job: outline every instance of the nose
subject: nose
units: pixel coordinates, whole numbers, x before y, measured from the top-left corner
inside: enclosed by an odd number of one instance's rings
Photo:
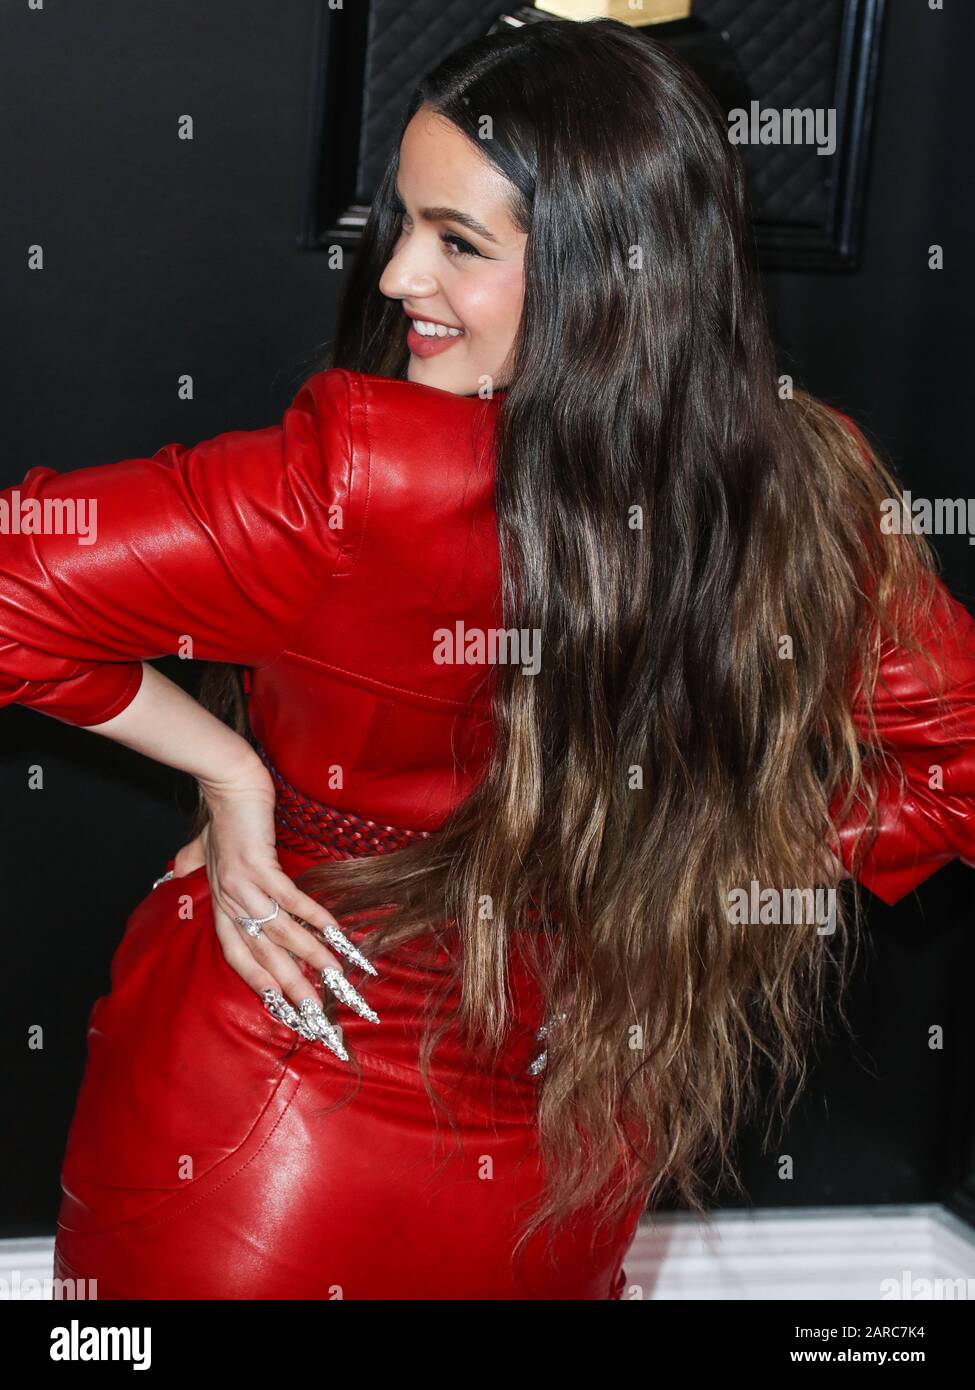
[[[424,249],[421,239],[414,235],[410,237],[402,237],[383,271],[379,283],[380,292],[389,298],[417,300],[437,294],[439,290],[439,283],[430,263],[430,252]]]

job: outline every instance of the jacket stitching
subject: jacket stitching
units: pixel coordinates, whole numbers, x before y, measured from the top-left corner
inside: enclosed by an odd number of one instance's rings
[[[316,604],[332,579],[344,577],[351,572],[351,568],[345,572],[341,570],[345,547],[344,542],[339,548],[332,570],[324,575],[314,589],[308,603],[297,622],[291,627],[285,637],[284,642],[298,641],[314,617]],[[346,494],[346,513],[352,513],[355,493],[355,442],[352,427],[352,414],[349,402],[349,379],[347,373],[341,372],[346,388],[346,415],[349,421],[349,453]],[[295,654],[285,645],[266,663],[247,663],[253,669],[267,670],[279,663],[285,654]],[[371,461],[367,454],[367,500],[371,474]],[[364,509],[360,547],[364,538],[365,514]]]
[[[343,578],[351,575],[357,563],[363,547],[371,496],[371,441],[368,425],[368,411],[361,383],[357,383],[362,398],[354,415],[351,403],[350,377],[343,373],[346,382],[347,412],[349,423],[349,462],[348,505],[351,513],[356,489],[357,458],[360,451],[355,425],[361,420],[361,429],[365,436],[364,450],[366,478],[361,525],[359,529],[358,543],[346,569],[341,569],[341,563],[331,572],[330,579]],[[340,559],[349,552],[344,547]]]
[[[378,678],[365,676],[357,672],[287,648],[278,659],[286,657],[302,663],[351,677],[356,681],[377,687],[392,694],[404,695],[459,712],[478,712],[489,709],[488,705],[470,701],[453,700],[393,685]]]
[[[226,1174],[215,1186],[209,1186],[207,1191],[195,1196],[188,1193],[190,1200],[180,1206],[178,1210],[167,1214],[153,1221],[145,1222],[135,1217],[132,1228],[142,1233],[177,1219],[193,1207],[212,1196],[251,1164],[260,1154],[272,1138],[288,1113],[300,1087],[302,1078],[298,1075],[297,1082],[271,1128],[254,1151],[230,1173]],[[267,1110],[277,1100],[284,1075],[248,1135],[241,1143],[235,1153],[246,1144],[253,1131],[261,1122]],[[198,1181],[205,1182],[208,1175],[204,1173]],[[229,1162],[234,1155],[228,1155],[224,1162]],[[130,1223],[121,1223],[123,1228]],[[173,1196],[184,1195],[177,1193]]]

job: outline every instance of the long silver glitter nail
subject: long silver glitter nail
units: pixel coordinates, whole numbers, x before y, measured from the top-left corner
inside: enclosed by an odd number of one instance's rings
[[[324,927],[312,927],[305,919],[295,918],[298,924],[322,935],[335,950],[372,976],[378,976],[378,970],[352,942],[334,924],[329,923]]]
[[[374,1023],[379,1023],[380,1019],[377,1013],[371,1008],[340,971],[333,967],[322,969],[321,975],[323,983],[338,997],[340,1001],[350,1007],[361,1016]]]
[[[344,1061],[349,1061],[349,1056],[342,1043],[340,1035],[335,1027],[329,1022],[317,1000],[309,997],[300,1001],[298,1007],[304,1024],[312,1030],[311,1036],[315,1037]]]
[[[331,945],[341,954],[373,976],[378,976],[378,970],[334,924],[328,923],[321,931]]]
[[[291,1006],[280,992],[270,987],[262,991],[262,998],[265,1006],[270,1015],[293,1030],[298,1031],[300,1017],[295,1009]]]

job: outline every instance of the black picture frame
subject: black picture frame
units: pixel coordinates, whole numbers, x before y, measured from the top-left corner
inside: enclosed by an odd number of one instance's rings
[[[838,58],[834,81],[833,101],[837,114],[837,148],[828,182],[826,215],[820,227],[795,226],[780,222],[766,222],[757,216],[754,225],[762,269],[857,271],[861,262],[863,227],[876,98],[881,64],[886,0],[844,0]]]

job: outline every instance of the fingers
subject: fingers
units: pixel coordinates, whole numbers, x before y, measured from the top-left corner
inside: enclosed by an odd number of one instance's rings
[[[278,985],[276,977],[260,964],[242,936],[240,927],[217,904],[213,902],[214,923],[223,954],[228,963],[258,995],[268,988],[276,989]]]
[[[233,929],[241,946],[250,956],[255,965],[271,978],[256,986],[258,992],[275,984],[287,998],[297,1006],[305,997],[314,996],[313,987],[290,950],[289,937],[301,935],[300,929],[294,923],[282,928],[280,920],[285,914],[280,913],[277,919],[263,927],[257,936],[248,935],[239,924],[233,921]],[[327,961],[318,970],[333,968]]]
[[[325,1016],[319,1004],[311,998],[303,999],[296,1011],[278,991],[269,989],[262,994],[265,1006],[270,1014],[308,1039],[319,1041],[342,1060],[348,1062],[349,1056],[343,1045],[340,1031]]]
[[[214,919],[217,933],[226,961],[261,997],[270,1015],[310,1040],[316,1040],[344,1061],[350,1060],[339,1029],[327,1019],[320,1004],[309,992],[308,983],[300,970],[295,966],[286,952],[281,952],[284,962],[285,986],[294,998],[297,1008],[287,1000],[280,990],[276,976],[258,962],[242,936],[240,927],[221,909],[214,904]],[[277,962],[275,969],[281,971],[281,965]]]
[[[274,913],[274,901],[268,901],[259,918],[253,900],[258,895],[254,892],[246,895],[249,906],[246,911],[227,911],[222,903],[217,905],[229,916],[233,918],[242,941],[265,972],[273,976],[284,995],[299,1007],[309,995],[307,978],[295,960],[303,961],[316,970],[320,981],[342,1002],[368,1021],[379,1024],[379,1017],[347,979],[336,956],[303,927],[278,902],[278,911]],[[253,934],[235,920],[239,916],[255,917],[261,924],[259,933]],[[285,890],[291,883],[282,873],[281,880]]]
[[[334,950],[371,975],[376,976],[378,971],[341,929],[335,917],[313,899],[299,890],[281,869],[271,874],[269,879],[271,895],[296,923],[321,932]]]

